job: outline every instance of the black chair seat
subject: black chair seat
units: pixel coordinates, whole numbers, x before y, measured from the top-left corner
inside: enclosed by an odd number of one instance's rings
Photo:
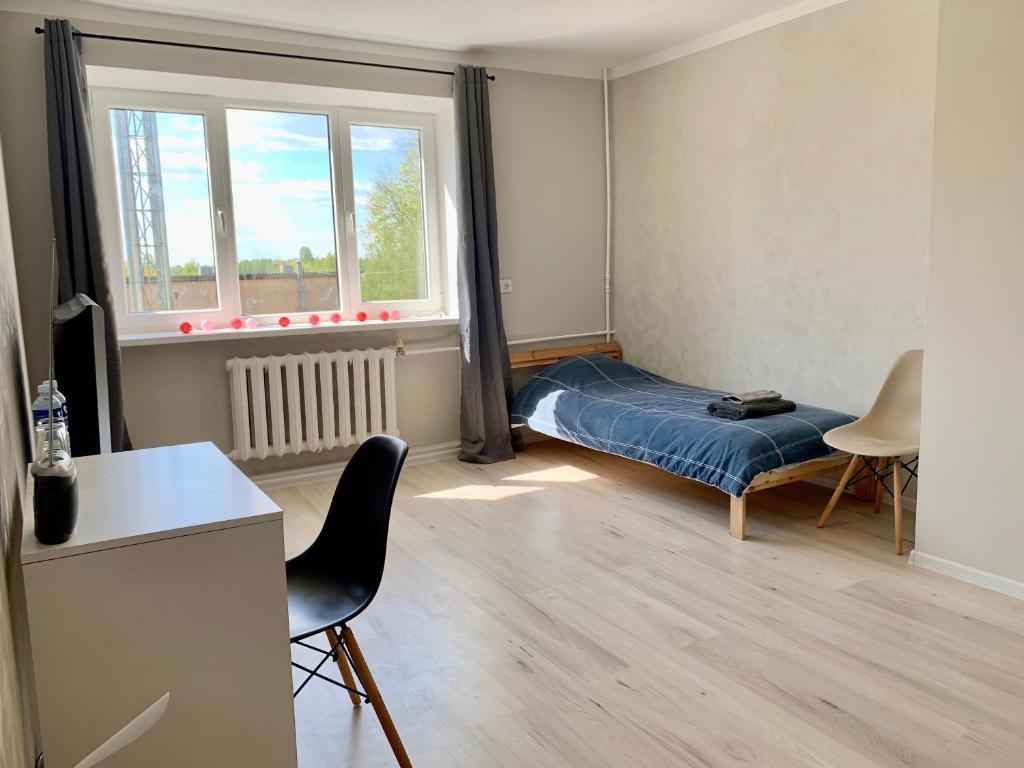
[[[347,622],[369,604],[372,594],[364,582],[342,581],[336,572],[327,572],[317,563],[308,563],[296,558],[286,564],[290,640],[301,640]]]

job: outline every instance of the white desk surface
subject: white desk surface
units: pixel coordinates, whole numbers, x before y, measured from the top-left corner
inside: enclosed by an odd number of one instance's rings
[[[212,443],[204,442],[76,458],[79,492],[77,528],[69,541],[58,545],[43,545],[34,537],[31,476],[29,480],[21,556],[22,563],[27,564],[197,533],[280,519],[281,509],[254,484]]]

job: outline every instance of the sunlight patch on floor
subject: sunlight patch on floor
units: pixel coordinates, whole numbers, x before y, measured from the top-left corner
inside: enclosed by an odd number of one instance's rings
[[[438,499],[453,499],[487,501],[497,501],[507,498],[532,492],[545,490],[541,487],[531,486],[479,485],[470,484],[454,488],[446,489],[419,495],[415,498]]]
[[[504,478],[505,481],[543,482],[563,482],[574,483],[588,480],[599,479],[599,476],[571,465],[563,465],[555,467],[514,475]]]

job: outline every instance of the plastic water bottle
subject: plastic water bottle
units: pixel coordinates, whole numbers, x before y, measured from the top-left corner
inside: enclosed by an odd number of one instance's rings
[[[51,380],[39,385],[37,389],[38,395],[32,406],[35,441],[35,456],[41,459],[50,453],[50,443],[52,438],[54,453],[61,451],[70,458],[70,440],[67,428],[67,415],[66,398],[58,391],[56,381]],[[51,411],[53,424],[51,429]]]
[[[66,397],[57,389],[57,380],[50,380],[44,382],[37,387],[37,397],[32,406],[33,410],[33,422],[36,423],[41,420],[49,418],[50,399],[53,399],[54,418],[59,418],[67,424],[67,412]]]

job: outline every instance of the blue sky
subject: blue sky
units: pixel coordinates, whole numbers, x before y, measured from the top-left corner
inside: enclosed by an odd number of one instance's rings
[[[321,115],[230,109],[227,113],[238,258],[288,258],[297,256],[300,246],[309,246],[317,257],[335,251],[328,117]],[[158,113],[158,127],[170,261],[180,265],[194,258],[205,266],[214,264],[205,133],[201,115]],[[379,174],[399,167],[401,141],[410,130],[356,125],[351,128],[352,158],[357,227],[365,221],[365,200]]]

